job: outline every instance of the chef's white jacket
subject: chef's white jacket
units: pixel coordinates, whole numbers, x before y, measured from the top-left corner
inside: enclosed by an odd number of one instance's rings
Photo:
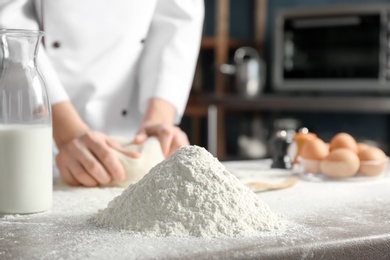
[[[41,29],[45,31],[44,48],[40,48],[39,53],[38,65],[46,80],[51,104],[67,100],[71,101],[83,119],[92,129],[110,134],[131,137],[133,136],[144,113],[149,99],[155,97],[171,102],[177,109],[176,123],[179,122],[184,111],[191,86],[200,44],[204,12],[203,0],[69,0],[0,0],[0,27],[18,29]]]

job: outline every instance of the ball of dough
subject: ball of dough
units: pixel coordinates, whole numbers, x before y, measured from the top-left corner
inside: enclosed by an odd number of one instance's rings
[[[152,168],[159,163],[164,160],[164,156],[162,152],[159,140],[155,137],[149,137],[146,141],[139,145],[132,144],[123,146],[124,149],[140,153],[140,158],[132,158],[127,156],[122,153],[115,150],[114,151],[117,157],[121,163],[125,171],[126,179],[123,181],[114,180],[106,186],[126,187],[131,184],[135,184],[145,176],[149,171]]]

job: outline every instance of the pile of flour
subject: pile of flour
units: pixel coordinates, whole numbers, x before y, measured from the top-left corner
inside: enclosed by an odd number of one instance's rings
[[[282,224],[280,217],[270,212],[268,205],[261,201],[258,196],[241,183],[236,177],[226,170],[224,166],[205,149],[197,146],[188,146],[179,149],[169,157],[154,167],[137,183],[126,188],[121,195],[113,199],[104,210],[100,210],[91,220],[100,226],[129,231],[134,234],[153,236],[186,236],[209,237],[240,236],[254,235],[260,231],[271,231],[279,228]]]

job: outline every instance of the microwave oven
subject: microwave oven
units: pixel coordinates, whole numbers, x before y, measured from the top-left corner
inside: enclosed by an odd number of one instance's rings
[[[322,7],[281,10],[276,14],[274,33],[273,67],[272,78],[273,89],[277,92],[298,92],[302,91],[319,92],[344,92],[381,93],[390,92],[390,5],[386,4],[376,5],[363,5]]]

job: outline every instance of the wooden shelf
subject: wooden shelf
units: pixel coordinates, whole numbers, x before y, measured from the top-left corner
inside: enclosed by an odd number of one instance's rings
[[[184,115],[192,117],[200,117],[207,116],[208,110],[208,106],[205,104],[196,104],[188,103],[185,110]]]
[[[229,40],[228,38],[228,48],[231,49],[236,49],[243,46],[250,46],[258,49],[262,47],[263,46],[255,46],[258,45],[255,41],[243,40],[234,39],[230,38]],[[216,46],[217,48],[217,39],[212,37],[204,37],[202,38],[201,47],[203,49],[214,49]]]
[[[227,110],[236,111],[301,111],[310,113],[313,112],[332,112],[337,113],[344,112],[361,113],[390,113],[390,96],[314,96],[309,95],[303,96],[286,95],[267,94],[254,98],[247,98],[236,95],[200,95],[193,97],[195,102],[201,105],[207,105],[205,106],[215,105],[219,108]]]

